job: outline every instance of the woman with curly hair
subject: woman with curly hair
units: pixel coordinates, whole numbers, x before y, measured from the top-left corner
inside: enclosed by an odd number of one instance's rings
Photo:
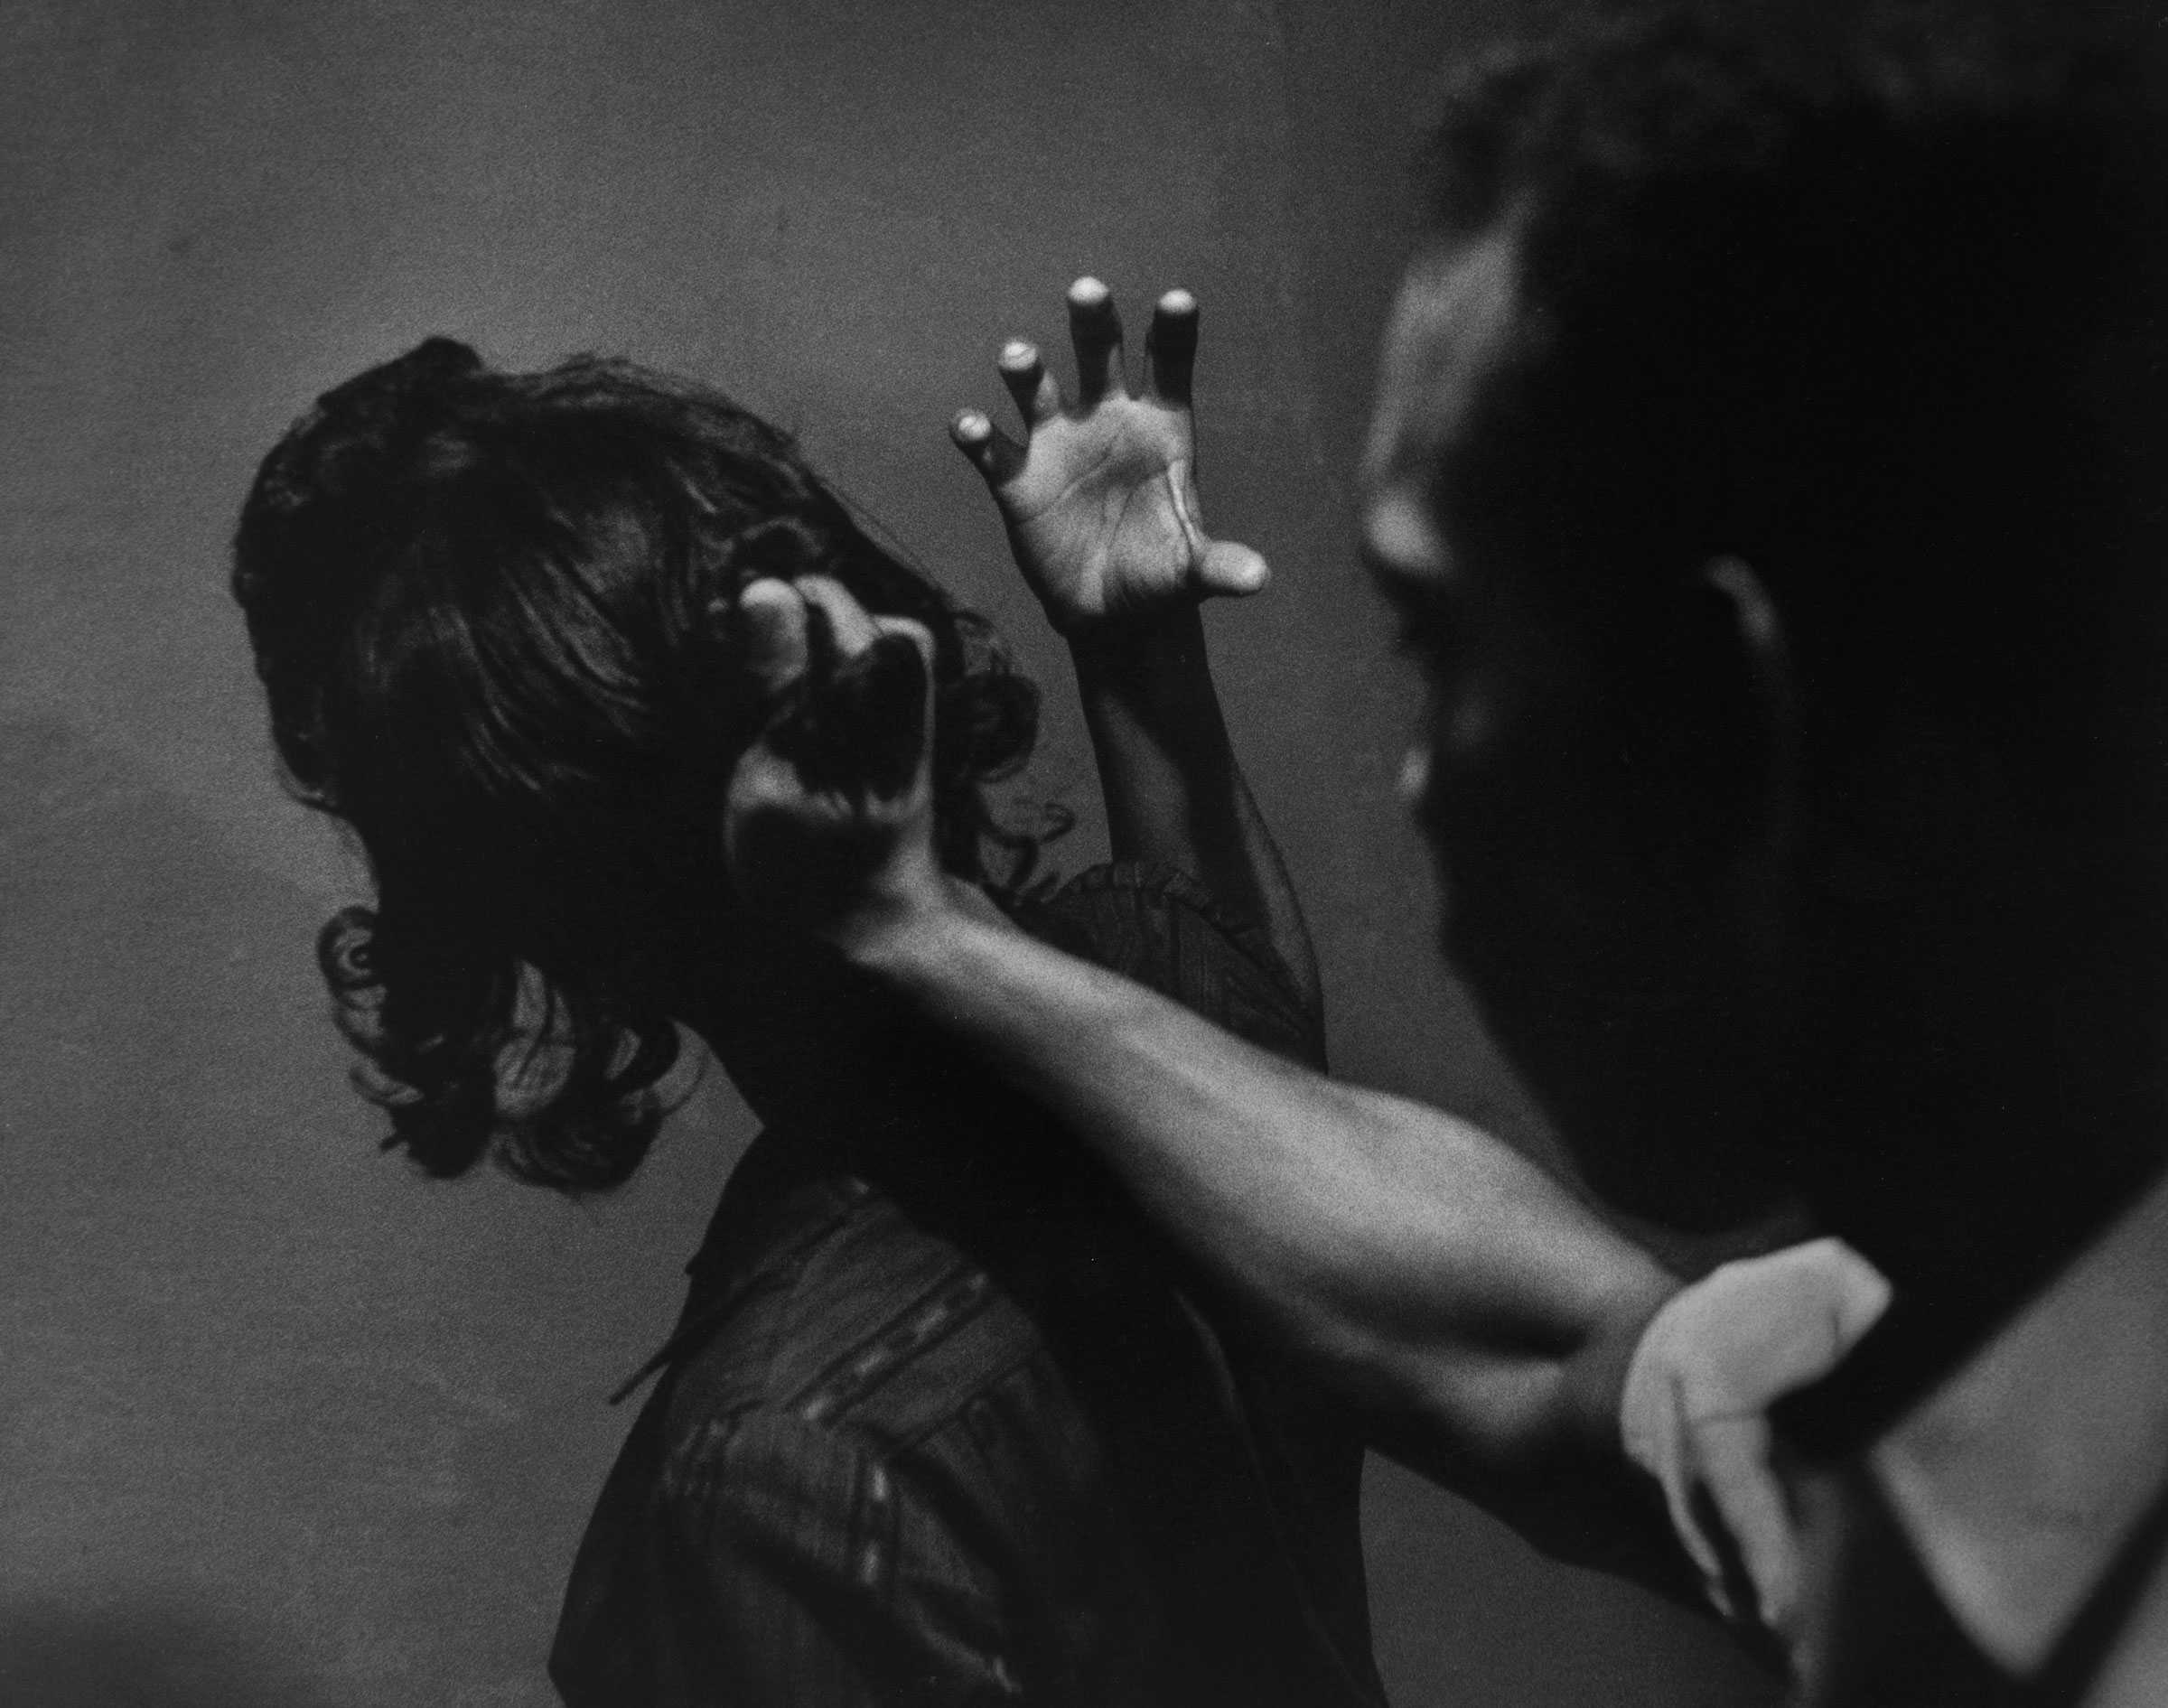
[[[505,374],[441,338],[329,391],[266,459],[238,526],[234,574],[285,770],[299,798],[350,826],[367,854],[377,900],[335,917],[319,944],[327,982],[396,1146],[432,1176],[457,1176],[489,1156],[522,1179],[571,1193],[613,1188],[634,1172],[662,1116],[657,1087],[690,1031],[729,1074],[765,1127],[725,1190],[677,1331],[644,1373],[660,1377],[606,1488],[573,1572],[551,1672],[573,1704],[958,1702],[1260,1703],[1375,1699],[1356,1522],[1360,1447],[1344,1420],[1240,1349],[1225,1349],[1181,1300],[1170,1260],[1079,1149],[845,965],[735,901],[720,847],[725,789],[755,739],[841,783],[916,760],[921,731],[882,712],[931,664],[938,858],[1030,930],[1164,990],[1271,1048],[1320,1059],[1315,982],[1298,915],[1230,758],[1205,668],[1193,598],[1261,585],[1262,564],[1196,531],[1187,393],[1195,304],[1172,295],[1154,322],[1151,387],[1127,397],[1107,294],[1080,285],[1070,300],[1083,397],[1068,410],[1029,349],[1011,347],[1003,371],[1031,416],[1045,505],[1009,518],[1015,550],[1073,644],[1121,859],[1055,892],[1035,875],[1041,837],[999,820],[984,791],[1023,765],[1035,736],[1037,692],[1005,663],[987,628],[905,563],[809,470],[788,435],[703,387],[608,360]],[[1169,574],[1193,591],[1131,625],[1084,593]],[[819,692],[775,694],[774,636],[784,630]]]

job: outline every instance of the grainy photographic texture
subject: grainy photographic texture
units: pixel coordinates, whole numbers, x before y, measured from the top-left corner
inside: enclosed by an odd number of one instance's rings
[[[517,373],[588,353],[691,378],[787,430],[866,525],[989,622],[1043,695],[1036,757],[992,798],[1025,817],[1051,801],[1076,822],[1042,856],[1066,874],[1105,859],[1108,836],[1065,650],[1015,572],[995,509],[943,432],[955,408],[998,401],[992,358],[1018,332],[1059,347],[1060,292],[1084,273],[1111,285],[1140,347],[1149,303],[1179,285],[1204,304],[1196,412],[1210,525],[1270,560],[1271,590],[1206,619],[1228,723],[1315,933],[1336,1075],[1457,1111],[1563,1168],[1556,1143],[1435,953],[1436,880],[1395,785],[1423,696],[1358,560],[1358,468],[1394,291],[1423,220],[1419,160],[1444,69],[1550,14],[1521,1],[627,0],[5,0],[0,6],[0,1702],[23,1708],[524,1708],[557,1700],[545,1669],[576,1547],[639,1405],[607,1401],[669,1336],[717,1194],[757,1125],[725,1078],[689,1049],[658,1086],[670,1114],[629,1185],[574,1202],[485,1171],[441,1181],[379,1148],[386,1115],[356,1094],[313,950],[326,918],[374,898],[360,842],[284,791],[245,625],[229,593],[234,525],[263,455],[325,389],[440,334]],[[1395,1702],[1599,1708],[1778,1701],[1775,1675],[1708,1618],[1603,1574],[1553,1563],[1492,1518],[1372,1455],[1360,1505],[1378,1670]],[[1680,1237],[1663,1247],[1681,1265],[1707,1265],[1724,1242]]]

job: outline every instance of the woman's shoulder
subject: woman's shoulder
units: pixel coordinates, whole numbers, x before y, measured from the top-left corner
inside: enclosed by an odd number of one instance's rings
[[[1045,1354],[1043,1337],[1023,1304],[955,1239],[912,1215],[880,1187],[856,1176],[840,1173],[803,1183],[731,1227],[714,1274],[699,1273],[657,1401],[667,1408],[666,1451],[691,1451],[753,1416],[775,1421],[780,1437],[799,1430],[855,1436],[877,1449],[903,1445],[941,1425],[1005,1375]]]
[[[1163,863],[1126,862],[1098,865],[1078,875],[1050,896],[1027,902],[1018,911],[1019,923],[1055,947],[1152,988],[1264,1049],[1322,1068],[1324,1052],[1320,1019],[1272,947],[1263,925],[1244,916],[1190,874]]]

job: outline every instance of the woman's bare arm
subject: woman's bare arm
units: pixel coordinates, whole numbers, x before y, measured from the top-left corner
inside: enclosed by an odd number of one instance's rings
[[[1124,368],[1121,323],[1107,287],[1089,277],[1070,286],[1067,309],[1078,379],[1074,398],[1066,397],[1033,343],[1014,340],[1002,350],[1000,371],[1025,426],[1023,441],[1008,438],[977,410],[961,414],[951,434],[986,481],[1019,567],[1055,627],[1068,639],[1101,783],[1114,857],[1168,863],[1200,879],[1215,895],[1261,924],[1310,1007],[1321,1005],[1315,957],[1295,891],[1236,759],[1210,672],[1200,606],[1206,597],[1255,593],[1269,578],[1258,553],[1203,534],[1197,483],[1192,388],[1199,309],[1188,292],[1167,292],[1151,320],[1141,391],[1132,396]]]

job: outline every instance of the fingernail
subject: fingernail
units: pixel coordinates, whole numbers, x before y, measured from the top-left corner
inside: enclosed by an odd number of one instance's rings
[[[1175,288],[1164,294],[1158,303],[1159,311],[1171,315],[1184,315],[1195,312],[1197,305],[1196,298],[1187,289]]]
[[[1015,340],[1004,346],[999,358],[1000,364],[1005,368],[1026,368],[1037,359],[1036,347],[1025,341]]]
[[[1069,289],[1068,299],[1071,305],[1079,309],[1095,308],[1104,304],[1110,294],[1107,286],[1097,278],[1088,275],[1076,280]]]
[[[960,436],[976,441],[987,437],[991,431],[991,424],[985,415],[973,412],[959,415],[954,425],[954,431]]]

